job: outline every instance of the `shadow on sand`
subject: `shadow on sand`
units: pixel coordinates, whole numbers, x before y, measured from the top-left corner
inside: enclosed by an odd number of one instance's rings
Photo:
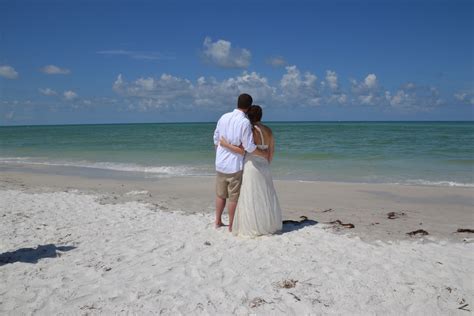
[[[57,253],[57,251],[65,252],[77,248],[72,246],[57,246],[53,244],[49,244],[45,245],[40,245],[36,248],[23,248],[10,252],[0,253],[0,266],[11,263],[19,262],[32,263],[37,263],[40,259],[47,258],[54,258],[60,256],[60,253]]]
[[[318,222],[317,221],[308,219],[306,216],[300,216],[301,221],[288,220],[284,220],[283,222],[283,226],[281,231],[281,235],[282,234],[301,229],[307,226],[312,226],[318,224]]]

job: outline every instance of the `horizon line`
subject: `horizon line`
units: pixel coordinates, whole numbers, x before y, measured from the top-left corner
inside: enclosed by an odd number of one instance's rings
[[[397,122],[410,123],[424,122],[429,123],[429,122],[434,123],[438,122],[441,123],[456,123],[454,122],[470,123],[470,122],[474,123],[474,120],[319,120],[300,120],[294,121],[270,120],[263,123],[388,123],[392,122],[393,123]],[[0,128],[7,127],[18,127],[41,126],[76,126],[99,125],[126,125],[149,124],[204,124],[217,123],[217,121],[177,121],[175,122],[124,122],[102,123],[69,123],[47,124],[20,124],[4,125],[0,125]]]

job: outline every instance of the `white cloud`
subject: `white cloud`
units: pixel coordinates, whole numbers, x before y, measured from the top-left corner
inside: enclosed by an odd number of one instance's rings
[[[297,103],[301,105],[321,105],[321,99],[320,92],[317,85],[317,77],[313,74],[306,71],[303,75],[295,65],[286,67],[286,74],[283,75],[280,81],[281,97],[284,100]]]
[[[308,72],[302,72],[295,65],[287,67],[279,80],[272,83],[264,76],[258,73],[244,71],[239,75],[220,80],[210,77],[201,76],[195,80],[178,77],[168,74],[163,74],[159,77],[143,77],[127,82],[122,75],[118,75],[112,87],[115,92],[124,97],[123,102],[131,109],[147,110],[154,109],[189,109],[196,107],[214,109],[218,111],[235,106],[236,97],[241,93],[247,92],[253,96],[254,103],[274,107],[334,106],[347,105],[369,105],[381,108],[405,111],[427,111],[443,104],[439,92],[436,88],[428,86],[419,86],[412,83],[405,84],[393,92],[383,88],[375,74],[369,74],[360,81],[352,80],[348,90],[339,84],[339,77],[335,71],[328,70],[325,75],[325,80],[321,83],[315,74]],[[459,100],[470,100],[467,94],[459,93],[457,96]]]
[[[390,107],[406,111],[425,111],[443,104],[440,94],[437,88],[426,86],[418,86],[412,83],[408,83],[403,86],[393,94],[389,91],[385,91],[384,96]]]
[[[212,77],[200,77],[195,81],[164,74],[159,78],[143,77],[128,83],[120,73],[111,87],[114,91],[130,100],[139,109],[144,110],[154,108],[185,108],[195,106],[216,108],[217,109],[234,105],[236,97],[241,93],[248,93],[252,95],[255,103],[263,105],[267,104],[273,106],[312,106],[321,105],[324,100],[320,93],[316,75],[309,72],[302,73],[296,66],[288,66],[278,85],[271,85],[267,78],[255,72],[244,71],[240,75],[219,81]],[[347,94],[341,93],[334,96],[331,102],[340,104],[347,103]]]
[[[348,99],[348,97],[346,94],[342,93],[343,94],[331,94],[333,95],[329,96],[328,101],[330,103],[337,103],[342,105],[347,103]]]
[[[112,89],[116,92],[120,94],[122,93],[122,90],[124,86],[124,81],[122,75],[123,74],[119,74],[117,78],[113,84]]]
[[[69,101],[76,99],[78,97],[77,93],[73,92],[75,91],[69,90],[63,93],[64,98]]]
[[[213,43],[211,37],[206,37],[203,43],[203,55],[207,61],[212,63],[218,66],[226,68],[244,68],[248,67],[250,63],[251,55],[250,51],[246,49],[232,47],[231,42],[224,40],[220,39]]]
[[[379,86],[376,75],[374,74],[368,74],[362,82],[358,82],[354,79],[350,80],[352,86],[351,90],[354,98],[354,102],[363,105],[380,105],[385,99],[382,90]]]
[[[327,70],[326,73],[326,81],[331,89],[334,90],[338,90],[338,77],[335,71]]]
[[[276,57],[271,57],[267,59],[267,63],[274,67],[281,67],[286,65],[287,63],[283,57],[279,56],[274,56]]]
[[[455,92],[454,96],[456,100],[461,102],[461,103],[470,105],[474,105],[474,93],[472,92],[461,91],[456,93]]]
[[[205,106],[208,105],[210,106],[215,105],[225,106],[232,102],[236,95],[243,93],[247,93],[251,94],[255,102],[264,102],[272,99],[275,92],[274,88],[270,86],[267,79],[254,72],[249,73],[244,71],[240,76],[229,78],[219,82],[213,78],[207,79],[201,76],[194,87],[194,91],[193,95],[197,104]]]
[[[373,94],[367,94],[369,95],[364,95],[358,96],[358,101],[359,99],[360,104],[365,105],[372,105],[374,104],[374,100],[375,98]]]
[[[364,84],[370,89],[372,89],[376,87],[377,85],[377,78],[375,74],[369,74],[364,80]]]
[[[2,65],[4,66],[0,66],[0,76],[1,76],[8,79],[17,79],[19,76],[18,72],[12,67],[8,65]]]
[[[326,73],[325,80],[321,84],[325,98],[325,103],[343,105],[347,103],[349,99],[347,94],[342,91],[339,84],[339,80],[338,76],[336,72],[331,70],[327,70]],[[324,88],[329,87],[326,89]]]
[[[167,108],[173,105],[187,106],[191,106],[192,94],[192,85],[189,80],[180,78],[167,74],[162,74],[160,78],[154,78],[150,77],[144,78],[140,78],[130,83],[126,82],[120,73],[113,85],[113,90],[121,95],[128,97],[135,98],[142,109],[153,108]]]
[[[409,95],[404,91],[402,90],[398,90],[395,95],[392,96],[390,92],[388,91],[385,92],[385,96],[390,105],[394,107],[398,107],[403,104],[409,99]]]
[[[245,92],[251,94],[255,101],[260,101],[272,99],[274,92],[273,88],[269,84],[267,79],[254,72],[249,73],[244,72],[239,76],[233,77],[220,81],[213,78],[200,77],[194,83],[189,80],[165,74],[158,78],[146,77],[148,78],[140,78],[132,82],[125,81],[122,75],[118,76],[113,85],[113,90],[121,95],[134,100],[138,108],[142,110],[153,108],[189,108],[194,106],[209,107],[228,107],[230,102],[234,102],[235,95]]]
[[[369,91],[373,91],[377,88],[378,84],[376,75],[374,74],[368,74],[362,82],[359,82],[355,80],[354,79],[350,80],[352,85],[352,89],[354,93],[359,94],[365,93]]]
[[[42,94],[48,96],[58,95],[56,91],[49,88],[39,88],[38,91]]]
[[[57,66],[53,65],[46,65],[40,69],[40,71],[46,74],[69,74],[70,72],[70,70],[69,69],[61,68]]]
[[[413,89],[417,88],[416,87],[416,85],[414,83],[410,82],[409,82],[404,85],[404,89],[408,90]]]

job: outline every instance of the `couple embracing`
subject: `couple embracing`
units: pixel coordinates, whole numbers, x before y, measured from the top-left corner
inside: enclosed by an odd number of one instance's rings
[[[280,231],[282,227],[282,217],[278,199],[274,187],[269,164],[273,160],[274,146],[274,139],[271,129],[261,123],[262,113],[261,107],[257,105],[252,105],[252,97],[247,94],[242,94],[238,97],[237,108],[221,117],[218,122],[214,134],[214,143],[216,147],[216,216],[215,223],[216,227],[224,226],[222,219],[223,211],[227,203],[229,215],[229,231],[238,236],[252,237],[270,234]]]

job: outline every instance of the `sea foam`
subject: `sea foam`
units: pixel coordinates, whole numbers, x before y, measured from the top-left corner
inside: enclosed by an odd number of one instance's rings
[[[25,157],[4,157],[0,159],[0,164],[12,164],[35,165],[54,166],[67,167],[86,168],[119,171],[144,173],[159,177],[178,176],[187,176],[210,175],[201,168],[183,165],[173,166],[146,166],[137,164],[129,163],[105,162],[94,162],[82,160],[80,161],[50,161],[39,158]]]

